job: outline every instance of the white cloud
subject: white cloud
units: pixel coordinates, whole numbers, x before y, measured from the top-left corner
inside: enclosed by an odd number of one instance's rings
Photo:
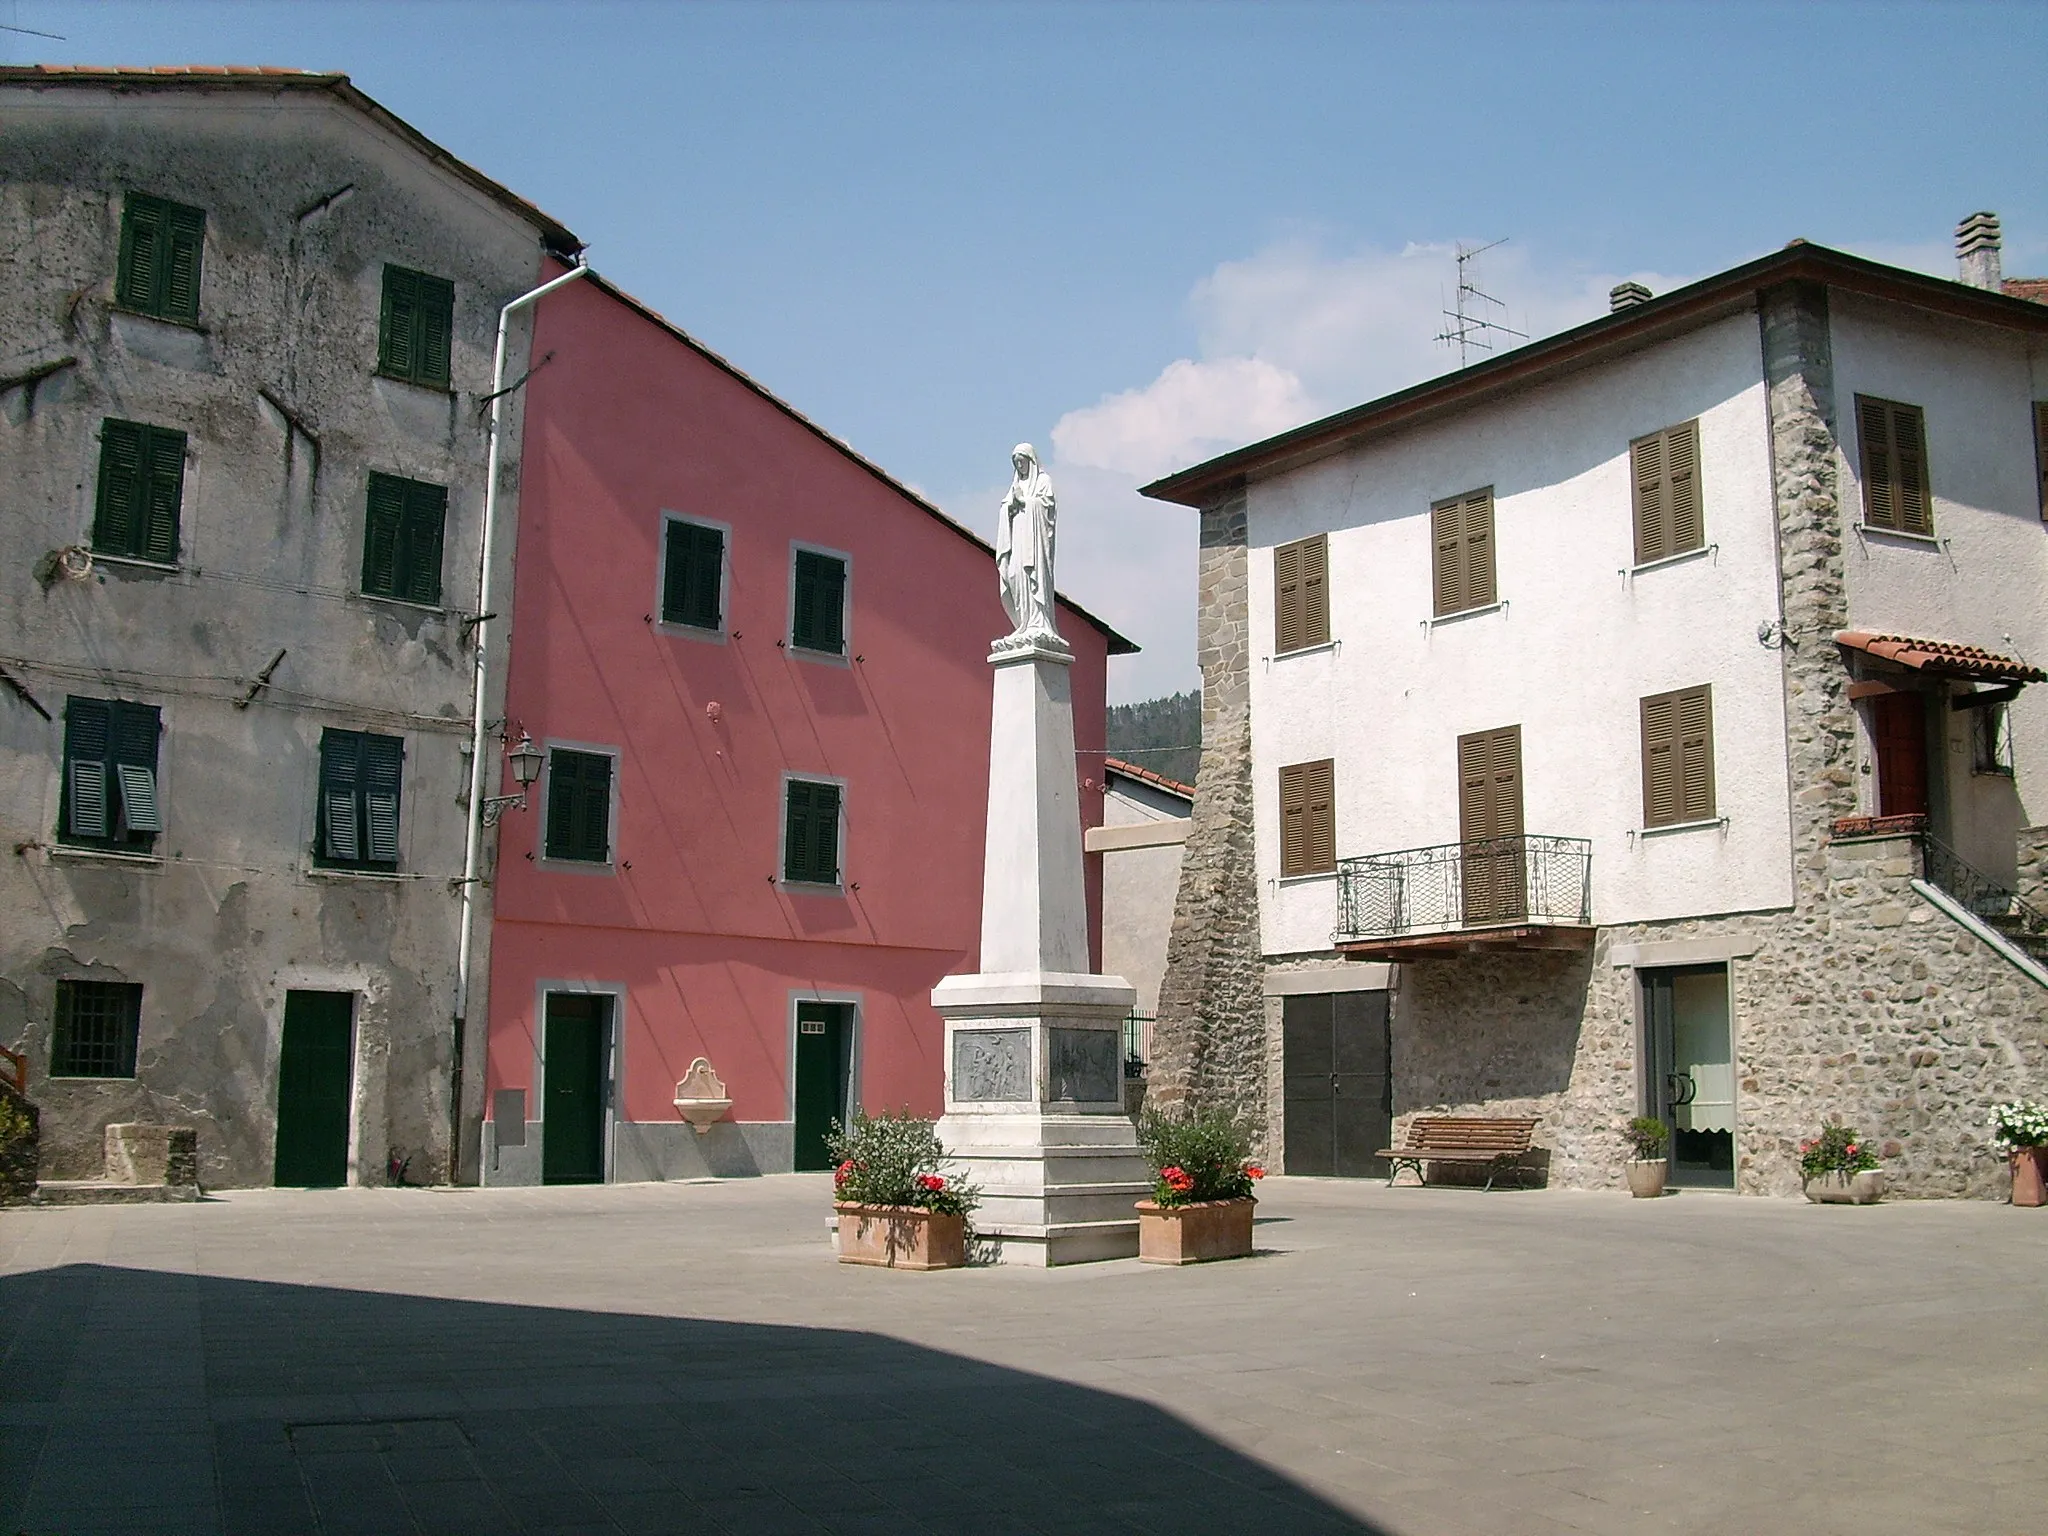
[[[1143,698],[1196,685],[1193,624],[1196,526],[1193,512],[1143,500],[1135,487],[1152,478],[1460,366],[1459,353],[1433,339],[1450,325],[1456,285],[1455,249],[1449,244],[1411,244],[1397,251],[1370,248],[1333,254],[1310,242],[1289,240],[1219,266],[1197,285],[1187,301],[1199,335],[1197,355],[1173,360],[1149,383],[1112,394],[1062,416],[1051,433],[1062,506],[1060,580],[1062,589],[1140,642],[1147,653],[1112,668],[1112,701]],[[1470,311],[1539,338],[1606,312],[1608,289],[1626,275],[1660,293],[1689,280],[1655,273],[1610,274],[1542,264],[1526,249],[1503,245],[1477,262],[1475,284],[1503,304],[1470,303]],[[1513,336],[1496,335],[1500,350],[1520,344]]]

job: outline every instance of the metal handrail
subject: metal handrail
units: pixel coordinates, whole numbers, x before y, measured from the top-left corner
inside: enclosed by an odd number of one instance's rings
[[[2035,960],[2048,965],[2048,916],[1979,870],[1929,832],[1920,833],[1924,877],[1974,915],[1985,920]]]
[[[1335,942],[1535,922],[1577,925],[1591,925],[1590,839],[1536,834],[1433,845],[1338,860],[1338,921]]]

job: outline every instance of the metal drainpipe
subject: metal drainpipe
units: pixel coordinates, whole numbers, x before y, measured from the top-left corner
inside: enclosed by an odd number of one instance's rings
[[[579,253],[574,267],[507,303],[501,310],[497,330],[492,385],[487,484],[480,548],[480,576],[477,613],[469,795],[463,873],[460,888],[461,913],[454,1015],[454,1049],[451,1072],[449,1184],[459,1183],[459,1139],[463,1044],[470,987],[485,778],[485,726],[487,683],[485,622],[499,622],[501,634],[509,634],[509,613],[491,621],[493,562],[501,464],[503,412],[508,392],[505,381],[508,330],[512,314],[589,272],[584,256]]]

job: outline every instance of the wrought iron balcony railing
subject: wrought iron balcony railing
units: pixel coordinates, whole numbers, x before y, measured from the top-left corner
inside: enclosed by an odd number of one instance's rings
[[[2039,963],[2048,965],[2048,916],[1962,859],[1954,850],[1925,831],[1920,834],[1924,877]]]
[[[1591,923],[1590,874],[1591,844],[1589,839],[1536,835],[1524,835],[1439,845],[1339,860],[1337,943],[1519,924],[1584,926]]]

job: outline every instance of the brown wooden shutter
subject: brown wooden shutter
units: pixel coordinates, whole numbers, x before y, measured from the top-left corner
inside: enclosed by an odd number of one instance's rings
[[[1519,837],[1523,830],[1519,725],[1465,735],[1458,738],[1461,840],[1469,842],[1502,837]]]
[[[1858,395],[1856,399],[1864,483],[1865,521],[1869,526],[1913,534],[1932,535],[1931,494],[1925,445],[1924,414],[1918,406]]]
[[[1697,421],[1689,421],[1631,442],[1631,469],[1633,485],[1636,563],[1642,565],[1700,548],[1705,540],[1699,475]]]
[[[1301,543],[1300,567],[1302,646],[1316,646],[1328,644],[1330,634],[1327,565],[1327,535],[1318,535]]]
[[[1443,616],[1493,604],[1496,600],[1493,492],[1491,486],[1432,504],[1435,614]]]
[[[2044,520],[2048,520],[2048,401],[2036,401],[2033,405],[2034,429],[2037,458],[2037,473],[2039,484],[2039,503],[2040,513]]]
[[[1280,772],[1281,826],[1281,875],[1290,876],[1330,872],[1336,868],[1334,828],[1334,761],[1328,759],[1283,767]]]
[[[1465,599],[1464,554],[1460,515],[1461,499],[1453,498],[1432,505],[1434,613],[1440,616],[1457,612],[1469,606]]]
[[[1632,477],[1634,488],[1635,562],[1640,565],[1666,558],[1672,551],[1671,531],[1666,499],[1664,460],[1665,436],[1658,432],[1636,440],[1630,445]]]
[[[1653,827],[1710,819],[1715,815],[1714,759],[1710,686],[1700,686],[1644,698],[1641,703],[1642,765],[1644,826]]]
[[[1277,547],[1274,552],[1275,617],[1276,626],[1275,645],[1277,653],[1287,653],[1301,648],[1303,644],[1301,565],[1302,544],[1289,544]]]

